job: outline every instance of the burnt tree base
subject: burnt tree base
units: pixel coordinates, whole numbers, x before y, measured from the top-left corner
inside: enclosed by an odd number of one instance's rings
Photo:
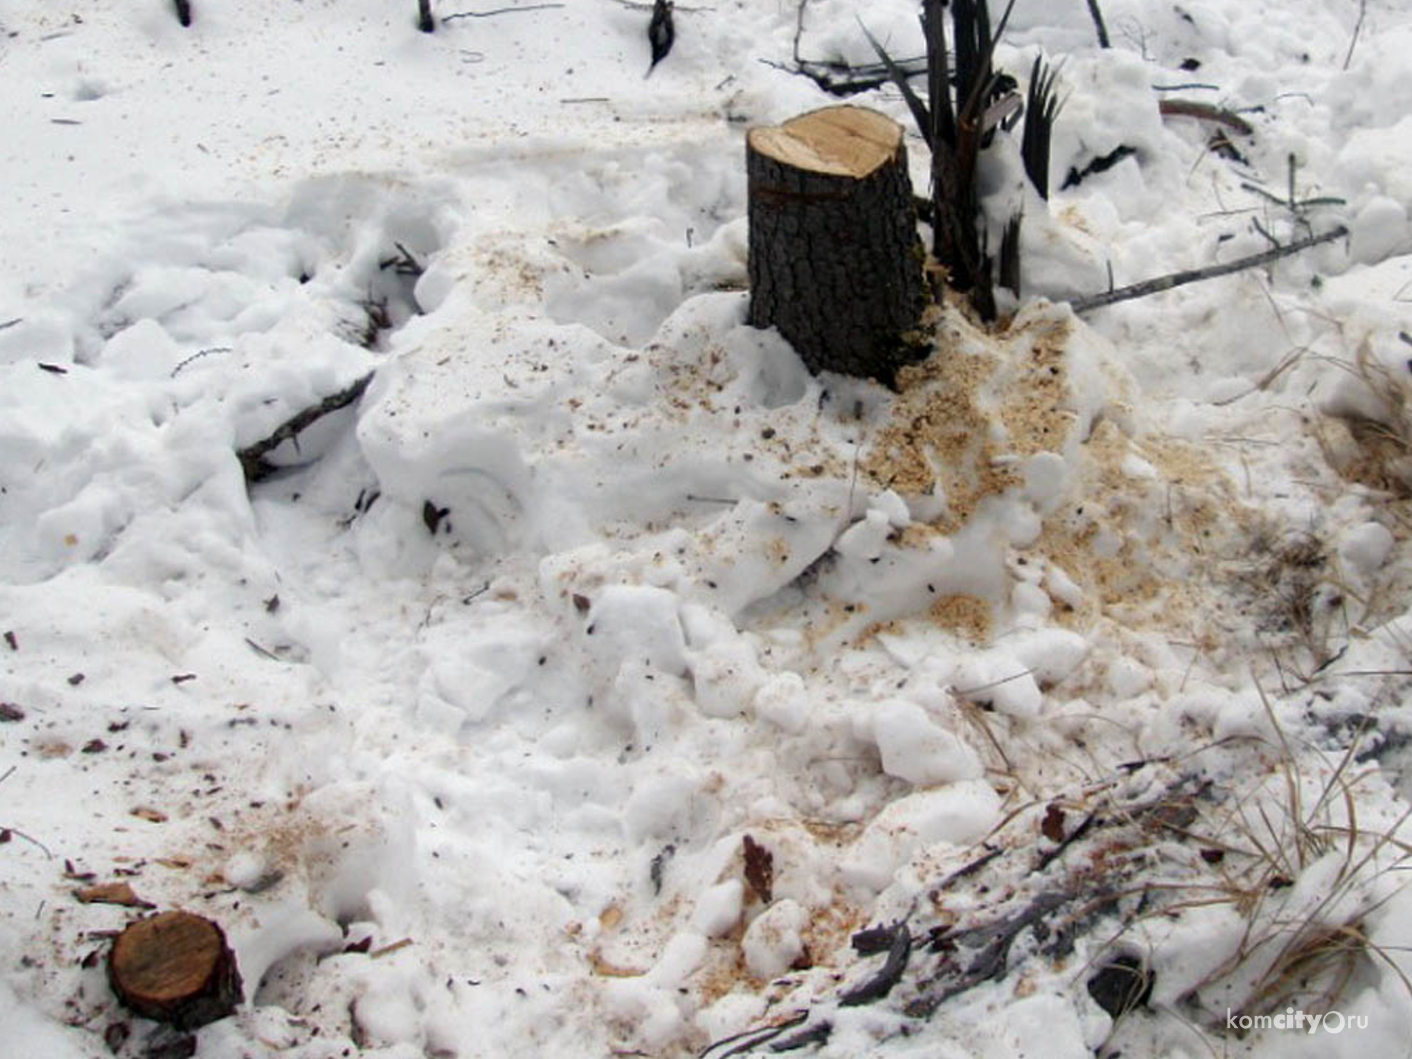
[[[108,982],[121,1003],[135,1014],[185,1030],[194,1029],[232,1014],[242,999],[242,985],[235,959],[219,926],[195,914],[177,911],[158,914],[131,924],[116,938],[108,959]]]
[[[752,129],[747,139],[749,234],[750,322],[754,327],[776,327],[814,374],[826,370],[893,384],[897,369],[920,358],[917,325],[927,301],[923,277],[924,249],[919,238],[901,126],[876,111],[839,105],[807,113],[778,126]]]

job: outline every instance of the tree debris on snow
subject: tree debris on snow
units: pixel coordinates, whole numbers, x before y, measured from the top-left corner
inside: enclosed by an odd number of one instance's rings
[[[748,834],[743,837],[744,873],[747,882],[754,893],[762,903],[768,905],[773,899],[774,866],[772,853]]]
[[[891,936],[887,949],[887,957],[882,968],[874,975],[856,987],[844,993],[839,1000],[840,1006],[859,1006],[884,998],[901,979],[906,968],[912,949],[912,936],[906,923],[902,922],[888,928],[875,928]],[[853,938],[855,949],[858,944],[858,935]]]
[[[283,423],[270,436],[237,451],[247,484],[257,483],[279,469],[265,460],[266,456],[286,441],[296,439],[301,432],[323,417],[356,402],[362,395],[373,378],[374,372],[368,372],[346,388],[330,395],[317,404],[303,410]]]
[[[1339,224],[1332,230],[1307,237],[1262,253],[1205,268],[1181,271],[1096,295],[1076,299],[1071,303],[1074,313],[1082,313],[1124,301],[1166,291],[1183,285],[1206,280],[1261,266],[1320,244],[1333,241],[1348,235],[1348,228]]]
[[[148,909],[155,907],[155,905],[139,897],[128,882],[123,881],[97,884],[75,890],[73,895],[83,904],[98,903]]]

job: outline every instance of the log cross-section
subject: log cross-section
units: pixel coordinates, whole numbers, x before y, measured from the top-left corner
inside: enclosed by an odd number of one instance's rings
[[[810,112],[777,126],[753,128],[747,138],[749,233],[750,323],[757,327],[777,327],[813,373],[826,370],[892,383],[897,368],[918,358],[909,340],[926,303],[923,270],[925,254],[918,232],[901,126],[881,113],[853,106],[836,106]]]
[[[119,1000],[135,1014],[188,1031],[232,1014],[242,998],[242,985],[235,959],[219,926],[203,917],[175,910],[148,917],[131,924],[117,938],[108,956],[108,980]]]

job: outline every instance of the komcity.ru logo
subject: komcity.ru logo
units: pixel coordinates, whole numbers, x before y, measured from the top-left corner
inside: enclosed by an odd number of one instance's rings
[[[1235,1030],[1270,1029],[1294,1030],[1312,1034],[1319,1031],[1335,1034],[1343,1032],[1345,1028],[1368,1029],[1368,1015],[1346,1015],[1338,1011],[1315,1015],[1287,1007],[1283,1013],[1272,1015],[1236,1015],[1227,1009],[1227,1028]]]

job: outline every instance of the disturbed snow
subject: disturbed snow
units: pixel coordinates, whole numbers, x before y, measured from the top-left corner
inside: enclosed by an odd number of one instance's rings
[[[791,1023],[714,1049],[807,1042],[822,1055],[1081,1056],[1105,1045],[1144,1054],[1390,1054],[1412,1027],[1403,952],[1412,920],[1386,841],[1403,814],[1409,619],[1407,394],[1412,22],[1394,3],[1351,3],[1104,3],[1115,47],[1099,50],[1085,5],[1018,4],[997,62],[1024,74],[1037,53],[1064,62],[1054,181],[1123,145],[1131,155],[1045,202],[1026,188],[1011,139],[988,152],[983,173],[990,216],[1025,207],[1025,297],[991,330],[950,304],[937,314],[937,354],[892,393],[867,382],[809,375],[779,336],[746,327],[743,129],[833,102],[810,82],[756,61],[804,56],[872,61],[855,15],[904,55],[921,47],[913,3],[814,0],[800,30],[793,4],[678,9],[676,48],[644,83],[646,12],[612,2],[538,6],[416,33],[411,3],[252,0],[229,10],[198,2],[190,31],[162,4],[93,3],[82,14],[27,0],[0,10],[6,258],[0,268],[0,697],[0,998],[14,1055],[144,1055],[168,1038],[117,1009],[102,976],[107,937],[138,910],[74,899],[84,882],[127,881],[145,902],[207,914],[228,930],[246,983],[246,1007],[198,1034],[199,1056],[690,1054],[735,1034]],[[1369,1023],[1343,1034],[1231,1033],[1225,1018],[1275,997],[1314,1011],[1318,998],[1273,992],[1298,943],[1356,931],[1373,942],[1333,1007]],[[1340,222],[1351,237],[1260,270],[1076,318],[1066,298],[1258,250]],[[369,391],[274,453],[281,472],[248,489],[235,451],[371,372]],[[842,1005],[883,963],[848,946],[857,930],[902,921],[917,940],[907,972],[884,1001]],[[1140,954],[1156,974],[1149,1005],[1113,1023],[1084,984],[1118,950]],[[1231,160],[1209,150],[1210,124],[1159,114],[1167,85],[1240,113],[1256,127]],[[1043,926],[1018,928],[993,979],[965,979],[987,929],[1049,901]],[[860,100],[909,121],[895,91]],[[925,189],[925,148],[910,139],[914,180]]]

